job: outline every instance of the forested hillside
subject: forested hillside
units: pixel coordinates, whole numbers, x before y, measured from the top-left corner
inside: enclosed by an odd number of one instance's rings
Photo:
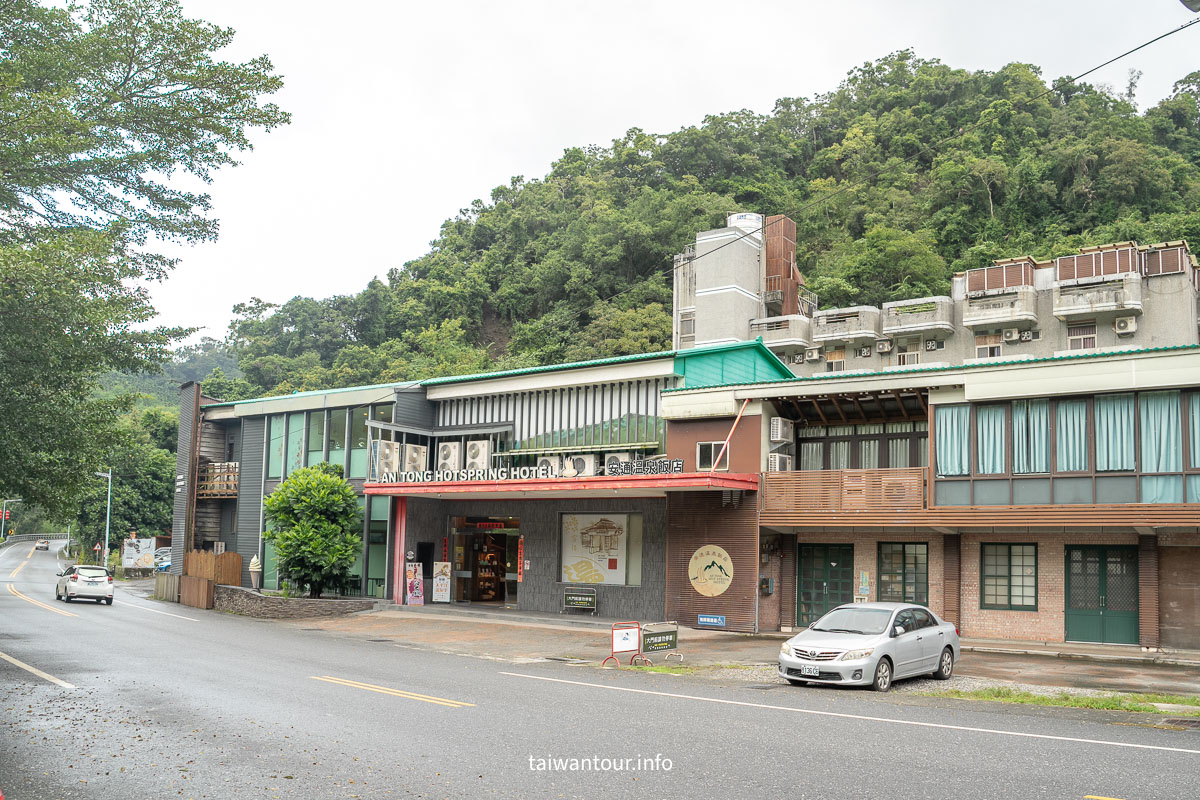
[[[254,299],[238,307],[228,342],[238,356],[244,380],[219,374],[205,384],[208,393],[235,397],[415,378],[669,348],[672,254],[733,210],[788,214],[798,221],[798,262],[824,307],[868,304],[947,291],[952,272],[1023,252],[1047,258],[1083,245],[1122,240],[1200,239],[1200,71],[1180,79],[1172,96],[1141,112],[1131,104],[1132,86],[1116,89],[1066,84],[1051,93],[1037,66],[1015,63],[995,72],[961,70],[902,51],[852,71],[838,88],[814,99],[782,98],[768,116],[742,111],[707,117],[701,125],[661,136],[634,129],[608,147],[572,147],[538,180],[515,178],[446,222],[428,254],[389,271],[355,295],[318,299],[298,297],[278,307]]]

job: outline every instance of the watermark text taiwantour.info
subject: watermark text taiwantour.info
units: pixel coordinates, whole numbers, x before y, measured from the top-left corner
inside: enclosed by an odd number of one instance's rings
[[[529,755],[529,770],[537,772],[666,772],[673,768],[673,761],[659,753],[653,756],[623,757],[607,757],[596,755],[583,757],[537,756]]]

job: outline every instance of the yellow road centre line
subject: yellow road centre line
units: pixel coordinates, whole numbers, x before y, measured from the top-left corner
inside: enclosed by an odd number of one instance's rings
[[[26,560],[20,563],[10,574],[9,577],[14,579],[19,573],[30,561]]]
[[[382,693],[407,699],[412,699],[455,708],[468,707],[474,707],[475,704],[443,698],[419,694],[411,692],[328,676],[310,676],[312,679],[358,689]]]
[[[74,685],[61,680],[4,653],[0,651],[0,658],[45,680],[67,689],[74,689]]]
[[[935,729],[1009,736],[1013,737],[1066,742],[1188,754],[1200,756],[1200,750],[1129,742],[1114,741],[986,728],[836,712],[692,695],[585,682],[524,673],[499,672],[505,676],[598,689],[679,699],[750,708],[773,710],[797,714]]]
[[[12,584],[8,584],[8,589],[9,593],[34,605],[57,614],[69,617],[77,617],[78,615],[49,605],[29,597],[16,590]]]
[[[32,546],[26,558],[32,558],[36,550],[36,540],[33,546]]]

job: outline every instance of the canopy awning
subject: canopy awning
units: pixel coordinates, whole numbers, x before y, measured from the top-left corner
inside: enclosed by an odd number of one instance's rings
[[[669,492],[726,491],[759,491],[760,475],[756,473],[717,473],[713,472],[655,475],[601,476],[490,481],[444,481],[389,483],[367,483],[364,488],[365,494],[380,496],[414,496],[434,498],[476,499],[501,499],[577,497],[664,497]]]

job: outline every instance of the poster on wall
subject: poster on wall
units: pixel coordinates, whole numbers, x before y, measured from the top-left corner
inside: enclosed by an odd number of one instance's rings
[[[624,585],[626,581],[628,535],[628,514],[563,514],[561,518],[562,526],[562,581],[573,583],[599,583]]]
[[[127,569],[134,568],[154,569],[155,539],[151,538],[129,538],[124,541],[122,548],[122,567]]]
[[[434,562],[432,597],[432,602],[437,603],[450,603],[450,597],[451,577],[450,562],[442,561]]]
[[[406,605],[424,605],[423,582],[421,573],[422,565],[419,561],[415,563],[407,563],[405,567],[407,592],[406,601]]]

